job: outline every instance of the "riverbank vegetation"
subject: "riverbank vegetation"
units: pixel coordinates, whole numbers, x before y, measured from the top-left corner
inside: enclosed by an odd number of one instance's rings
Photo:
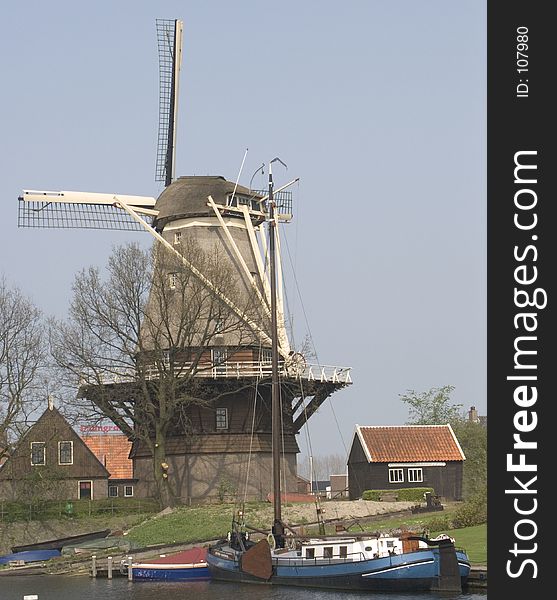
[[[230,530],[235,506],[226,502],[196,507],[180,507],[157,514],[133,510],[126,514],[121,506],[118,512],[90,509],[84,504],[76,506],[72,515],[41,521],[0,522],[0,555],[13,545],[66,536],[109,528],[116,532],[123,533],[139,547],[195,543],[203,543],[221,538]],[[454,537],[458,546],[465,548],[474,564],[487,564],[487,528],[480,511],[474,515],[480,522],[474,523],[472,517],[474,504],[469,502],[449,504],[443,511],[411,514],[406,503],[389,503],[358,501],[323,501],[324,516],[332,522],[327,525],[326,533],[335,533],[334,520],[343,518],[352,525],[349,530],[355,532],[388,532],[406,529],[435,536],[440,533],[446,533]],[[284,507],[288,522],[303,526],[305,533],[319,533],[314,517],[307,517],[315,512],[315,506],[304,504],[291,504]],[[246,523],[253,528],[266,530],[272,518],[272,506],[266,502],[252,502],[245,505],[244,510]],[[383,508],[399,512],[378,513]],[[355,516],[358,509],[363,516]],[[98,508],[108,508],[104,504]]]

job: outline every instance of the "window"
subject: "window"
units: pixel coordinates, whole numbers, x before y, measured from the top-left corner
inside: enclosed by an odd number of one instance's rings
[[[260,361],[265,364],[271,364],[272,360],[272,349],[262,348],[260,351]]]
[[[92,499],[92,481],[78,481],[79,491],[79,499]]]
[[[222,348],[214,348],[212,351],[212,360],[214,371],[214,375],[217,376],[220,374],[226,374],[226,364],[227,356],[226,349]]]
[[[402,468],[392,468],[394,469],[389,469],[389,483],[399,483],[404,482],[404,473]]]
[[[423,482],[423,469],[421,468],[409,468],[408,471],[408,482]]]
[[[31,442],[31,465],[46,465],[45,447],[45,442]]]
[[[176,245],[181,244],[182,240],[182,232],[180,231],[176,231],[174,234],[174,244]]]
[[[58,455],[59,465],[69,465],[73,464],[73,441],[59,441],[58,444]]]
[[[314,559],[315,555],[315,549],[313,548],[306,548],[306,558],[310,559]]]
[[[332,558],[333,556],[333,547],[324,547],[323,550],[323,557],[326,558]]]
[[[118,497],[118,486],[114,485],[110,485],[108,488],[108,496],[111,497]]]
[[[227,197],[227,205],[240,207],[244,205],[248,207],[251,210],[260,210],[259,203],[255,198],[242,195],[238,194],[232,195],[232,194]]]
[[[133,486],[131,485],[128,485],[124,486],[124,497],[133,497]]]
[[[228,429],[228,408],[216,408],[216,429],[219,430]]]
[[[172,289],[176,289],[177,283],[177,273],[173,272],[168,274],[169,280],[169,288]]]
[[[339,549],[339,554],[340,558],[347,558],[348,553],[347,552],[347,546],[340,546]]]

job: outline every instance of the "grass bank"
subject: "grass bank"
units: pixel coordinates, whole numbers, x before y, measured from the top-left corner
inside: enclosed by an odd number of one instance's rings
[[[397,530],[403,527],[418,531],[428,531],[432,538],[441,533],[446,533],[455,539],[456,545],[466,550],[472,563],[479,565],[487,565],[487,525],[483,524],[459,529],[445,529],[441,531],[431,526],[436,524],[440,514],[449,519],[455,515],[457,509],[453,507],[440,513],[423,513],[410,516],[380,519],[364,525],[364,530],[372,532],[379,531]]]
[[[487,524],[474,526],[460,529],[456,529],[445,532],[455,539],[456,546],[466,550],[471,563],[475,565],[487,565]],[[432,535],[434,536],[439,532],[433,532]]]

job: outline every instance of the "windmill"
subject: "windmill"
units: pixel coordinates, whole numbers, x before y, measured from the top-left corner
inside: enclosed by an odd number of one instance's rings
[[[211,389],[232,383],[240,387],[270,377],[271,321],[271,283],[268,271],[268,245],[265,225],[269,218],[268,204],[269,193],[252,189],[218,176],[174,176],[179,78],[182,54],[182,20],[157,20],[160,85],[156,180],[164,182],[164,189],[157,199],[150,197],[88,192],[24,190],[19,199],[18,225],[22,227],[111,229],[145,231],[203,286],[243,322],[250,333],[250,338],[241,342],[226,334],[214,336],[208,345],[206,356],[212,367],[198,372],[197,377]],[[212,408],[191,417],[191,426],[196,443],[177,444],[169,473],[188,472],[187,481],[179,492],[181,496],[196,499],[215,493],[206,486],[207,474],[218,463],[225,473],[248,448],[250,403],[246,393],[233,395],[227,406]],[[284,419],[287,442],[285,449],[290,479],[288,488],[295,488],[297,446],[295,436],[310,417],[330,394],[351,382],[350,369],[308,364],[304,357],[291,349],[285,325],[278,227],[273,227],[273,245],[279,248],[277,266],[277,318],[278,348],[284,381],[290,384],[284,388]],[[207,274],[184,250],[187,240],[193,240],[204,252],[216,248],[223,261],[223,267],[231,270],[240,293],[231,294]],[[257,421],[259,429],[260,474],[252,486],[251,495],[259,498],[266,487],[263,473],[270,470],[270,423],[253,409],[253,424]],[[276,221],[289,222],[292,218],[292,195],[287,189],[298,180],[293,180],[273,191]],[[134,456],[136,477],[149,480],[148,455],[137,448]],[[247,313],[242,299],[253,298],[256,310]],[[174,272],[168,270],[168,285],[172,286]],[[263,385],[260,392],[265,405],[266,393]]]

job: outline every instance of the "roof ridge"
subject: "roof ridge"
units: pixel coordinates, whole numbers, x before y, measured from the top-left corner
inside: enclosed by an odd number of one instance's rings
[[[429,427],[450,427],[449,423],[444,424],[430,424],[432,425],[424,424],[416,424],[394,425],[357,425],[357,427],[364,428],[399,428],[403,427],[406,428]]]

